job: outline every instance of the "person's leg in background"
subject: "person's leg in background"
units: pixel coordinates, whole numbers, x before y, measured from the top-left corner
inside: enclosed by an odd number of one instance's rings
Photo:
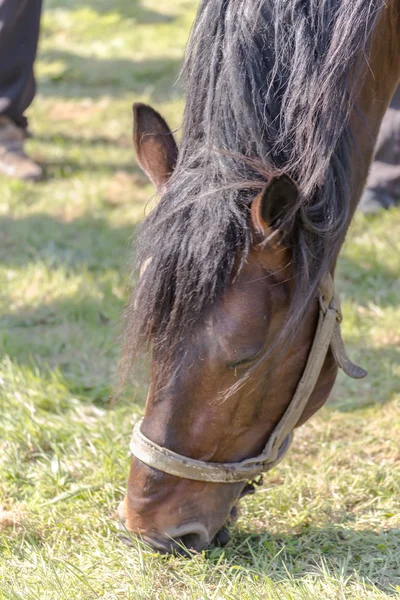
[[[24,154],[24,141],[27,136],[27,121],[24,113],[33,100],[36,89],[33,69],[38,43],[42,0],[0,0],[0,155],[0,174],[27,180],[35,180],[40,178],[42,174],[41,167]]]
[[[389,108],[383,120],[376,148],[374,161],[372,165],[366,188],[360,202],[360,210],[366,214],[376,213],[383,209],[387,209],[393,206],[400,205],[400,85],[396,91]]]

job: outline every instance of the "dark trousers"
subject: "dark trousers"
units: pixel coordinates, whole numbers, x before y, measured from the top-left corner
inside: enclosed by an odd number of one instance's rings
[[[396,200],[400,200],[400,86],[399,86],[384,117],[381,127],[375,151],[375,158],[371,168],[370,174],[367,185],[370,189],[380,189],[384,190],[388,193]]]
[[[33,100],[36,89],[33,69],[33,65],[36,55],[38,40],[42,0],[0,0],[0,114],[8,117],[22,127],[26,127],[27,122],[24,113]]]

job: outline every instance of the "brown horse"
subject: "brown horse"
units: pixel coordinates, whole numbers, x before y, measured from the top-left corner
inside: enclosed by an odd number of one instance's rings
[[[140,278],[126,314],[126,342],[122,363],[125,371],[130,369],[139,349],[146,346],[152,353],[151,381],[143,421],[135,433],[127,494],[119,513],[128,530],[140,534],[151,546],[170,553],[182,545],[200,551],[214,539],[223,541],[222,528],[240,497],[253,489],[245,480],[276,463],[286,451],[293,429],[303,424],[327,401],[340,365],[352,376],[363,376],[344,355],[337,318],[341,314],[332,284],[336,261],[365,182],[382,117],[400,78],[400,0],[255,0],[202,0],[192,34],[185,64],[186,106],[179,154],[172,132],[159,114],[146,105],[135,105],[134,143],[140,164],[158,189],[160,201],[143,223],[136,244]]]

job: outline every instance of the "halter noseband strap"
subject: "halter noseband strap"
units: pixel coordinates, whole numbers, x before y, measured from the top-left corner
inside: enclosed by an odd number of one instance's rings
[[[290,446],[293,436],[293,432],[311,396],[321,372],[329,347],[330,347],[337,363],[348,376],[358,379],[367,376],[366,371],[351,362],[346,353],[341,335],[340,326],[342,319],[339,299],[334,291],[334,285],[332,277],[329,273],[321,282],[319,290],[319,301],[320,307],[318,323],[314,339],[303,374],[290,404],[270,436],[262,453],[256,457],[233,463],[213,463],[192,459],[178,454],[156,444],[145,437],[140,429],[142,421],[138,422],[134,429],[130,445],[131,453],[148,466],[181,478],[218,483],[246,482],[271,469],[284,457]]]

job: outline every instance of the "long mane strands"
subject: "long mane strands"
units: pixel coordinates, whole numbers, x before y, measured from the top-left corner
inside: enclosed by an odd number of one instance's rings
[[[136,244],[137,266],[152,255],[152,260],[127,311],[125,357],[132,357],[140,344],[150,342],[154,348],[169,350],[177,346],[204,311],[226,287],[239,252],[244,260],[251,241],[248,223],[249,203],[271,174],[285,171],[297,182],[300,192],[298,204],[287,217],[286,230],[294,255],[297,289],[291,312],[291,326],[299,318],[343,240],[349,215],[351,170],[350,151],[352,140],[348,123],[368,55],[372,33],[385,3],[381,0],[210,0],[202,0],[189,42],[183,73],[186,93],[182,143],[177,167],[158,205],[141,226]]]

